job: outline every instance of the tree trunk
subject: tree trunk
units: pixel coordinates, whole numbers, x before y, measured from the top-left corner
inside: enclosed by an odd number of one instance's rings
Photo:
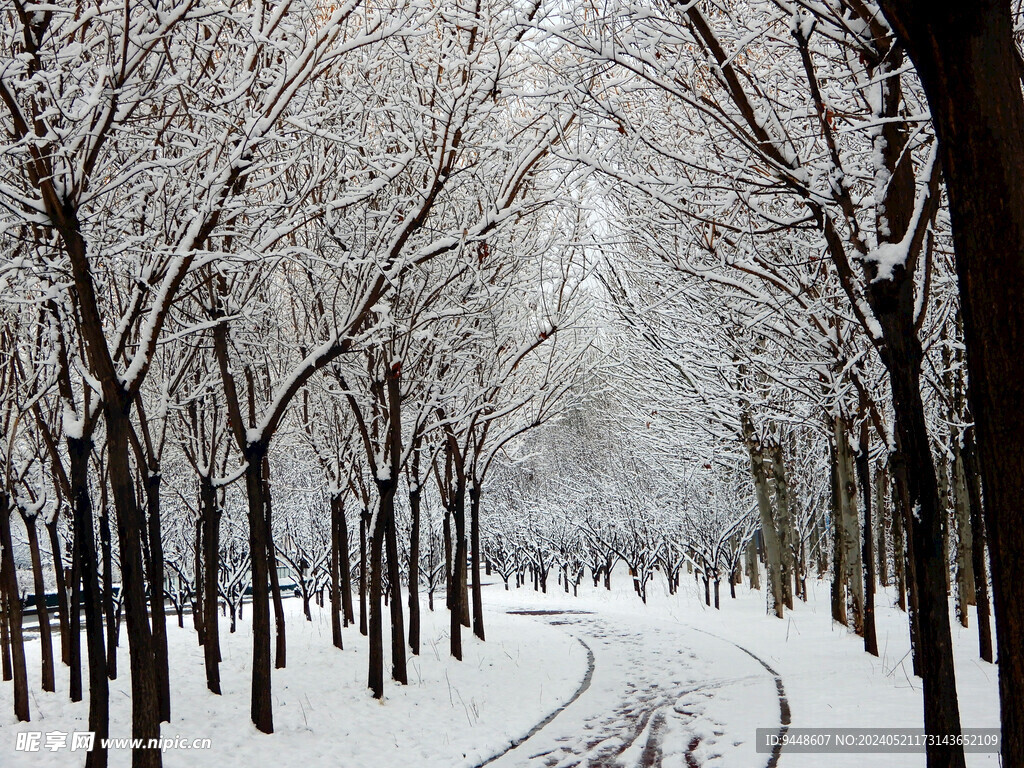
[[[451,579],[449,592],[450,610],[450,649],[453,657],[461,661],[463,657],[462,638],[462,620],[465,598],[465,565],[467,553],[465,529],[465,482],[461,478],[456,481],[456,488],[451,501],[451,513],[454,521],[455,537]]]
[[[46,523],[53,563],[58,603],[58,613],[61,642],[61,657],[64,664],[70,666],[70,632],[67,587],[58,531],[58,518],[56,514],[52,520]]]
[[[28,539],[33,575],[33,581],[40,632],[41,667],[41,686],[44,691],[53,692],[55,688],[54,660],[49,613],[46,604],[46,592],[43,574],[36,515],[23,516]]]
[[[84,605],[89,677],[89,705],[88,728],[95,733],[95,747],[86,757],[86,768],[106,768],[108,753],[101,745],[109,735],[109,681],[104,643],[103,615],[100,599],[93,525],[93,514],[89,489],[88,466],[91,443],[85,440],[67,438],[70,473],[69,480],[72,497],[72,516],[74,537],[73,554],[73,575],[69,624],[72,635],[72,698],[74,702],[74,686],[77,681],[79,701],[81,697],[81,676],[79,632],[79,597]]]
[[[0,582],[9,619],[13,664],[14,694],[14,712],[17,719],[26,723],[30,720],[28,683],[25,650],[22,625],[22,610],[18,586],[11,531],[11,512],[9,498],[5,490],[0,490]]]
[[[414,477],[409,492],[409,498],[411,521],[409,573],[409,628],[408,641],[412,655],[419,655],[420,649],[419,561],[420,553],[420,490],[418,484],[418,479]]]
[[[272,522],[272,501],[269,480],[269,465],[264,456],[263,482],[265,525],[265,539],[267,548],[268,570],[269,580],[275,620],[275,668],[282,669],[286,667],[286,629],[279,574],[278,573],[276,548],[274,542]]]
[[[332,494],[330,499],[331,527],[331,547],[330,570],[331,585],[330,592],[332,639],[334,647],[343,650],[342,627],[342,619],[343,609],[341,596],[340,575],[341,546],[340,541],[340,506],[342,502],[341,492]]]
[[[886,532],[890,517],[888,513],[888,507],[886,503],[886,489],[888,482],[886,469],[883,465],[876,470],[874,483],[875,491],[875,516],[877,520],[877,571],[879,582],[883,587],[889,587],[889,580]]]
[[[990,619],[990,608],[987,572],[985,558],[986,542],[985,521],[981,489],[981,476],[977,466],[977,454],[974,439],[974,430],[972,426],[966,430],[963,450],[965,471],[967,479],[968,496],[973,545],[972,552],[979,635],[979,652],[982,659],[991,663],[994,659]]]
[[[473,632],[481,640],[485,640],[485,634],[482,603],[482,590],[480,570],[480,560],[481,556],[480,543],[480,500],[481,492],[478,480],[474,481],[469,490],[471,505],[470,531],[471,545],[472,573],[472,606]],[[566,584],[566,592],[568,592],[568,569],[565,574]]]
[[[382,582],[384,525],[383,517],[379,509],[370,535],[369,622],[369,640],[368,685],[374,698],[381,699],[384,693],[383,628],[382,605]]]
[[[103,567],[102,580],[102,608],[106,623],[106,674],[111,681],[117,678],[118,622],[115,607],[113,580],[113,550],[110,526],[109,512],[104,495],[101,494],[101,507],[99,519],[100,544]]]
[[[865,651],[877,657],[879,655],[875,623],[875,575],[874,570],[875,560],[873,548],[872,497],[870,478],[868,423],[865,419],[861,424],[860,444],[856,459],[856,464],[864,511],[862,531],[862,541],[863,585],[864,601],[863,605],[864,629],[863,635]]]
[[[216,491],[209,476],[203,474],[200,478],[200,491],[202,510],[204,577],[203,589],[204,617],[204,657],[208,689],[214,694],[221,695],[219,667],[221,656],[219,640],[218,589],[218,580],[220,553],[220,524],[221,512]]]
[[[160,492],[161,476],[158,468],[150,467],[146,478],[145,489],[146,493],[150,556],[148,566],[150,577],[150,598],[152,622],[154,660],[158,691],[160,719],[165,722],[170,722],[170,693],[164,583],[164,563],[160,517]]]
[[[392,679],[403,685],[408,685],[408,676],[405,646],[406,639],[405,635],[403,609],[401,594],[401,577],[397,543],[397,536],[394,506],[394,498],[397,487],[397,481],[389,481],[386,493],[386,502],[382,499],[382,512],[384,516],[384,531],[387,554],[388,578],[392,594],[390,603],[392,654]],[[400,467],[392,466],[392,477],[397,477]]]
[[[772,472],[775,490],[776,516],[781,557],[782,596],[787,609],[793,610],[793,587],[795,574],[791,503],[788,484],[786,478],[784,457],[781,444],[775,443],[771,449]]]
[[[360,574],[359,579],[360,601],[360,632],[364,637],[368,634],[367,611],[367,528],[369,521],[369,512],[364,508],[360,516]]]
[[[846,588],[847,551],[844,545],[844,522],[839,454],[837,450],[834,431],[832,440],[830,444],[831,520],[833,535],[833,559],[831,593],[831,611],[833,621],[848,627]]]
[[[270,734],[274,732],[271,690],[271,672],[269,582],[269,573],[266,507],[264,495],[263,463],[267,447],[261,443],[251,443],[246,446],[245,456],[246,464],[245,476],[248,501],[248,514],[252,583],[252,622],[253,654],[251,676],[251,720],[259,731]]]

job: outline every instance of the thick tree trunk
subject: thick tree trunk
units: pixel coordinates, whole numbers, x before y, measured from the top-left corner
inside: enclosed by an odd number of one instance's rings
[[[149,559],[148,566],[150,586],[150,601],[152,624],[154,660],[158,691],[160,719],[165,722],[170,722],[170,693],[164,583],[164,563],[160,517],[160,494],[161,476],[158,468],[150,466],[145,485],[149,541]]]
[[[108,402],[104,404],[107,430],[108,476],[115,505],[120,553],[121,591],[125,605],[131,675],[132,703],[132,736],[145,742],[159,738],[161,721],[159,687],[152,628],[148,619],[142,536],[143,516],[137,502],[131,468],[128,439],[130,428],[127,406]],[[163,762],[159,750],[133,747],[133,768],[158,768]]]
[[[772,472],[775,490],[777,528],[781,555],[781,571],[783,600],[788,609],[793,610],[793,600],[795,572],[791,502],[785,467],[782,445],[777,443],[772,446],[771,452]]]
[[[209,476],[200,476],[200,491],[202,510],[204,581],[202,586],[204,609],[204,657],[208,689],[214,694],[221,695],[219,665],[221,658],[219,639],[218,580],[220,553],[220,525],[221,511],[216,491]]]
[[[271,690],[271,647],[270,636],[269,573],[266,508],[264,496],[263,462],[267,447],[261,443],[250,443],[246,448],[245,456],[246,464],[245,476],[248,499],[248,514],[252,583],[252,622],[253,654],[251,676],[251,720],[259,731],[270,734],[274,732]]]
[[[752,423],[745,413],[743,418],[745,439],[749,455],[761,525],[762,538],[764,542],[768,589],[766,593],[768,601],[768,610],[781,619],[784,615],[784,605],[781,545],[778,535],[778,530],[773,514],[765,460],[761,446],[757,443]]]
[[[109,681],[104,644],[104,630],[93,528],[93,514],[89,488],[88,468],[91,443],[86,440],[67,438],[70,473],[69,480],[72,496],[72,516],[74,537],[73,554],[73,575],[70,612],[70,628],[72,635],[72,689],[77,681],[79,701],[81,697],[81,682],[79,614],[80,595],[85,610],[89,679],[89,705],[88,728],[95,733],[95,747],[86,757],[86,768],[106,768],[108,753],[101,745],[109,735]]]
[[[29,696],[26,659],[22,625],[22,611],[18,586],[11,531],[11,513],[9,497],[5,490],[0,490],[0,581],[9,620],[13,665],[14,695],[14,714],[19,721],[28,722],[30,718]]]
[[[1019,507],[1024,494],[1024,413],[1019,405],[1020,386],[1024,378],[1024,318],[1020,311],[1024,298],[1024,157],[1020,138],[1024,133],[1024,100],[1021,93],[1019,60],[1009,3],[1004,0],[982,0],[968,4],[945,3],[938,6],[921,0],[882,0],[881,6],[916,64],[934,119],[948,195],[957,266],[979,464],[984,483],[999,656],[1003,765],[1024,765],[1024,655],[1018,652],[1024,645],[1024,529],[1019,522]]]

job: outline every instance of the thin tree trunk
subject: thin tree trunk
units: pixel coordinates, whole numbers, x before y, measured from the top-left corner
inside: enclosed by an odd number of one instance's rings
[[[58,517],[56,514],[53,519],[46,523],[53,563],[58,601],[58,613],[61,642],[61,657],[64,664],[70,666],[70,632],[68,610],[68,596],[58,530]]]
[[[985,518],[981,490],[981,476],[977,466],[977,454],[974,439],[974,430],[972,426],[965,431],[964,449],[964,464],[967,483],[973,544],[972,552],[979,635],[979,651],[981,659],[993,663],[993,645],[990,621],[990,604],[985,554],[986,544]]]
[[[264,471],[263,478],[264,488],[265,538],[267,550],[269,580],[273,605],[275,621],[275,668],[281,669],[286,667],[286,631],[284,611],[277,564],[277,557],[273,534],[272,519],[272,500],[268,476],[269,472],[269,466],[264,456]]]
[[[330,499],[331,527],[331,547],[330,568],[331,586],[330,591],[332,642],[335,648],[343,649],[342,628],[342,618],[343,610],[341,597],[340,574],[341,545],[340,540],[340,519],[339,508],[342,502],[341,492],[332,494]]]
[[[409,499],[411,520],[409,574],[409,630],[408,641],[412,655],[419,655],[420,649],[419,561],[420,555],[420,492],[417,472],[410,481]]]
[[[471,505],[470,534],[471,540],[472,576],[472,598],[473,632],[481,640],[485,640],[485,633],[482,604],[482,589],[480,569],[481,550],[480,545],[480,501],[481,491],[478,481],[474,481],[469,490]],[[568,592],[568,570],[565,574],[566,584],[566,592]]]
[[[877,657],[878,649],[875,621],[875,560],[873,548],[872,496],[870,477],[868,424],[865,418],[861,425],[860,444],[856,459],[856,465],[864,510],[864,516],[862,530],[862,548],[864,608],[864,643],[865,651]]]
[[[33,581],[40,632],[41,668],[41,686],[44,691],[53,692],[55,688],[54,659],[49,612],[46,605],[46,592],[43,574],[36,515],[23,516],[28,539],[33,575]]]
[[[359,580],[360,602],[360,633],[365,637],[368,633],[367,598],[367,527],[369,520],[369,512],[364,508],[360,516],[360,573]]]

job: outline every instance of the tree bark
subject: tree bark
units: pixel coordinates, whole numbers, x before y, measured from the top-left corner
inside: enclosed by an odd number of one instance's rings
[[[218,586],[220,551],[220,526],[221,510],[211,478],[204,474],[200,479],[200,491],[202,510],[204,577],[202,602],[204,603],[204,658],[208,689],[214,694],[221,695],[219,667],[221,656],[219,639]]]
[[[471,505],[470,529],[472,569],[472,608],[473,632],[481,640],[485,640],[485,633],[482,604],[482,589],[480,569],[481,550],[480,545],[480,502],[481,490],[478,482],[474,481],[469,490]],[[566,593],[568,590],[568,570],[566,569],[565,577],[566,581]]]
[[[46,592],[43,574],[36,515],[23,516],[29,545],[32,567],[34,588],[40,632],[41,666],[41,686],[44,691],[53,692],[55,688],[54,659],[49,612],[46,605]]]
[[[999,656],[1003,765],[1024,765],[1024,655],[1018,652],[1024,643],[1024,528],[1019,523],[1019,504],[1024,495],[1024,412],[1020,407],[1020,387],[1024,377],[1024,316],[1019,312],[1024,300],[1024,157],[1020,138],[1024,133],[1024,103],[1010,4],[1004,0],[981,0],[968,4],[944,3],[937,6],[924,0],[881,0],[881,6],[914,61],[929,102],[938,137],[947,189],[960,290],[970,385],[969,398],[976,425],[978,460],[984,484]],[[934,765],[946,764],[937,756]]]
[[[11,529],[11,511],[9,497],[5,490],[0,490],[0,583],[2,587],[9,620],[13,665],[14,695],[14,714],[19,721],[26,722],[30,721],[29,695],[26,660],[22,624],[22,611],[13,552]]]

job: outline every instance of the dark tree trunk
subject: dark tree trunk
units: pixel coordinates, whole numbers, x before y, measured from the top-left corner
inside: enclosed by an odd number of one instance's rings
[[[408,638],[410,649],[413,655],[419,655],[420,647],[420,619],[419,586],[420,528],[420,491],[418,485],[414,485],[409,492],[409,497],[411,521],[409,574],[409,631]],[[419,481],[413,480],[414,484]]]
[[[465,566],[467,555],[465,528],[465,481],[458,477],[451,503],[451,514],[454,522],[455,538],[449,594],[450,608],[450,649],[453,657],[461,661],[463,657],[462,636],[462,620],[465,598]]]
[[[245,475],[248,500],[248,515],[252,580],[252,621],[253,653],[251,679],[251,720],[259,731],[270,734],[274,732],[271,690],[270,610],[268,585],[269,575],[266,506],[264,497],[263,462],[267,447],[261,443],[250,443],[246,448],[245,454],[246,466]]]
[[[1024,496],[1024,412],[1020,407],[1020,389],[1024,376],[1024,316],[1019,309],[1024,303],[1024,154],[1020,138],[1024,133],[1024,102],[1010,3],[1000,0],[935,4],[920,0],[882,0],[881,6],[913,59],[926,92],[937,132],[948,195],[959,282],[969,376],[971,409],[975,419],[978,462],[983,477],[999,657],[1003,765],[1024,765],[1024,655],[1018,651],[1024,644],[1024,530],[1019,522],[1020,501]]]
[[[973,428],[967,428],[964,437],[964,456],[973,543],[972,553],[975,591],[979,634],[979,652],[982,659],[991,663],[994,659],[990,619],[990,606],[985,552],[987,547],[983,504],[980,484],[981,478],[977,463],[977,457]]]
[[[202,507],[203,549],[203,559],[205,563],[203,569],[202,599],[204,616],[204,657],[208,688],[213,694],[221,695],[219,667],[221,657],[219,640],[218,591],[218,581],[220,550],[220,534],[219,530],[221,514],[216,491],[209,476],[203,475],[200,479],[200,494]]]
[[[13,664],[14,694],[14,713],[18,720],[25,722],[30,720],[28,683],[25,650],[22,625],[22,612],[13,553],[13,547],[11,531],[11,514],[9,498],[5,490],[0,490],[0,582],[9,619]]]
[[[330,596],[331,610],[332,644],[339,649],[343,649],[342,628],[342,615],[343,611],[341,598],[340,571],[341,548],[340,539],[340,506],[343,502],[340,492],[331,495],[330,503],[331,507],[331,558],[330,562],[331,580],[331,592]]]
[[[117,671],[118,622],[116,613],[113,584],[113,565],[112,542],[108,511],[103,498],[99,520],[100,544],[103,567],[102,578],[102,610],[105,616],[106,646],[106,674],[110,680],[116,679]]]
[[[12,664],[10,642],[9,614],[6,605],[6,592],[0,583],[0,667],[2,667],[2,680],[5,682],[13,680],[13,669]],[[79,693],[79,701],[81,697]]]
[[[276,548],[274,542],[272,523],[272,504],[271,493],[268,476],[269,472],[269,467],[264,454],[263,484],[265,525],[265,539],[267,551],[269,581],[273,603],[275,622],[275,668],[281,669],[286,667],[286,629],[279,575],[278,574]]]
[[[471,543],[472,575],[472,600],[473,632],[481,640],[485,640],[485,634],[482,603],[482,590],[480,570],[480,560],[481,556],[480,543],[480,502],[481,490],[478,482],[474,481],[469,490],[471,505],[470,533]],[[568,571],[566,568],[565,577],[565,591],[568,592]]]
[[[383,516],[379,510],[370,535],[369,614],[369,639],[368,686],[372,692],[374,698],[381,699],[384,693],[383,626],[382,605],[383,577],[382,573],[383,563],[382,555],[384,534]]]
[[[148,619],[143,550],[142,514],[137,501],[132,474],[128,440],[131,427],[128,417],[128,406],[106,401],[104,405],[107,430],[108,474],[115,506],[120,550],[121,590],[124,600],[129,647],[132,699],[132,737],[147,742],[160,737],[159,686],[152,629]],[[157,768],[163,763],[159,750],[133,747],[133,768]]]
[[[862,533],[862,560],[864,568],[864,643],[865,651],[877,657],[879,655],[875,622],[875,557],[873,545],[872,492],[868,451],[868,423],[862,421],[860,447],[856,457],[856,466],[864,510]]]
[[[392,679],[403,685],[408,684],[407,664],[405,646],[406,642],[402,601],[401,597],[400,564],[398,553],[394,503],[396,483],[393,481],[388,483],[386,504],[382,502],[384,518],[384,531],[387,556],[388,578],[391,593],[390,600],[392,663]],[[396,477],[400,468],[392,466],[392,477]]]
[[[339,509],[338,531],[339,537],[339,553],[341,602],[343,613],[343,626],[347,627],[355,622],[352,597],[352,588],[351,569],[349,557],[349,534],[345,509],[344,500],[341,499]]]
[[[34,588],[40,632],[41,658],[41,686],[44,691],[53,692],[55,688],[54,659],[49,614],[46,604],[46,594],[38,536],[37,520],[35,515],[31,516],[23,516],[29,544],[33,575]]]
[[[160,719],[165,722],[170,722],[170,691],[164,583],[164,563],[160,517],[160,494],[161,476],[158,469],[150,466],[145,483],[149,540],[150,603],[152,622],[154,660],[158,691]]]
[[[370,519],[368,510],[364,508],[360,516],[360,571],[359,580],[360,602],[360,616],[359,631],[363,636],[367,636],[368,632],[367,601],[367,569],[368,565],[367,558],[367,529]]]
[[[61,641],[61,653],[62,663],[69,666],[71,662],[70,649],[70,632],[67,587],[65,576],[63,559],[58,531],[58,517],[54,516],[53,520],[46,524],[53,562],[58,602],[58,612]]]
[[[93,514],[89,490],[88,467],[91,444],[83,439],[67,438],[69,460],[74,540],[70,630],[72,635],[72,700],[81,700],[81,681],[79,613],[80,595],[85,611],[89,677],[89,729],[95,733],[95,748],[87,755],[86,768],[104,768],[107,764],[107,750],[102,747],[103,740],[109,736],[109,687],[104,640],[104,628],[97,570],[97,562],[93,530]],[[74,699],[74,686],[77,681],[78,699]]]

